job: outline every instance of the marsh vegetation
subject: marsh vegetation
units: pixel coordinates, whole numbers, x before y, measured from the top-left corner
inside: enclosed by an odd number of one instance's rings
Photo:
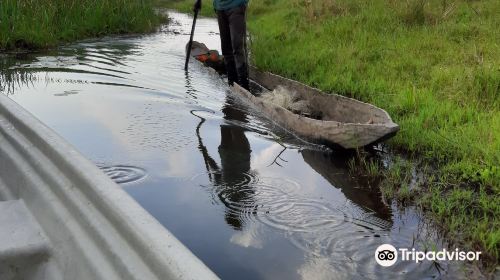
[[[155,14],[151,0],[23,0],[1,0],[0,5],[0,50],[21,49],[33,49],[50,47],[63,42],[67,42],[89,37],[96,37],[110,34],[139,33],[153,31],[162,19],[160,15]]]

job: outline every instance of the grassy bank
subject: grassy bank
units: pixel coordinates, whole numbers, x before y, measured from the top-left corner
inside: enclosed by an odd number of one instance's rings
[[[453,240],[465,247],[482,250],[488,255],[490,263],[498,262],[500,247],[500,28],[500,1],[494,0],[475,1],[423,0],[395,1],[382,0],[251,0],[248,18],[251,40],[252,61],[256,66],[309,84],[328,92],[335,92],[374,104],[387,110],[401,127],[399,134],[388,142],[392,149],[402,151],[418,164],[426,175],[416,186],[408,187],[409,179],[407,164],[395,164],[385,172],[386,181],[381,187],[387,197],[410,199],[421,207],[438,222]],[[189,12],[193,1],[171,1],[169,6]],[[210,1],[205,0],[202,15],[213,15]]]
[[[94,37],[111,34],[150,32],[157,26],[161,19],[154,11],[150,0],[19,0],[1,0],[0,5],[0,50],[6,50],[18,48],[43,48],[53,46],[59,43],[90,37]]]

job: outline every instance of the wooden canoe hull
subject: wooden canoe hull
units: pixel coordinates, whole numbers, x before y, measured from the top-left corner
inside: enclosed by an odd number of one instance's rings
[[[250,78],[260,85],[270,90],[280,86],[299,94],[314,106],[319,107],[329,115],[342,116],[343,120],[317,120],[302,116],[255,96],[236,84],[233,89],[264,113],[268,118],[285,129],[308,141],[329,146],[351,149],[370,145],[387,139],[395,135],[400,127],[394,123],[386,111],[375,106],[336,94],[326,94],[315,88],[310,87],[299,82],[270,73],[258,71],[255,67],[250,68]],[[374,123],[367,123],[369,119]]]
[[[395,135],[399,129],[398,125],[394,123],[374,124],[350,123],[346,123],[334,121],[327,121],[317,120],[295,114],[284,108],[265,101],[261,98],[255,96],[240,86],[236,84],[232,88],[234,92],[239,94],[260,111],[269,119],[283,128],[299,137],[309,142],[320,144],[335,148],[340,147],[344,149],[352,149],[362,147],[385,140]]]
[[[350,98],[335,94],[326,94],[318,89],[310,87],[302,83],[267,72],[262,72],[250,66],[250,79],[265,88],[271,91],[280,86],[294,92],[310,103],[312,107],[319,108],[328,119],[320,120],[314,119],[299,115],[265,100],[261,97],[254,95],[245,89],[236,84],[231,88],[231,92],[257,110],[263,113],[266,118],[305,141],[324,145],[335,148],[352,149],[375,144],[394,136],[399,130],[399,126],[394,123],[387,112],[373,105]],[[214,69],[209,68],[214,73],[218,74]]]

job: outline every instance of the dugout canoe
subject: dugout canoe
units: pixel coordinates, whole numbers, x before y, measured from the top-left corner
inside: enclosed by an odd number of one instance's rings
[[[299,115],[265,100],[262,96],[256,96],[236,84],[232,89],[239,93],[267,116],[271,120],[287,130],[308,141],[333,147],[341,147],[345,149],[352,149],[372,145],[388,139],[398,132],[399,126],[394,122],[386,111],[373,105],[333,93],[327,94],[317,89],[287,78],[267,72],[262,72],[251,66],[250,71],[250,79],[270,92],[280,86],[296,94],[303,100],[307,100],[312,107],[319,111],[322,117],[320,120]]]
[[[157,221],[94,164],[83,157],[77,150],[5,95],[0,94],[0,280],[18,279],[36,280],[89,279],[219,279],[207,267]]]
[[[388,139],[398,132],[399,126],[394,122],[386,111],[373,105],[333,93],[327,94],[317,89],[304,84],[272,73],[260,71],[251,66],[249,70],[251,82],[265,89],[260,93],[255,95],[236,84],[230,89],[235,95],[241,98],[270,120],[303,140],[336,148],[351,149],[372,145]],[[282,87],[298,96],[302,100],[306,100],[312,108],[319,112],[321,119],[317,119],[297,114],[285,108],[268,101],[264,97],[278,87]],[[195,42],[192,53],[198,54],[207,50],[204,44]],[[215,69],[207,67],[217,73],[221,73],[220,69]],[[207,62],[202,65],[207,66]]]

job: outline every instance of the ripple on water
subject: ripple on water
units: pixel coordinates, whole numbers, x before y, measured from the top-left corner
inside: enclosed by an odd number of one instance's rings
[[[146,177],[147,173],[144,169],[138,167],[125,165],[114,165],[110,166],[106,165],[98,165],[99,168],[114,181],[119,184],[126,184],[136,182]]]
[[[127,139],[133,144],[142,150],[149,149],[159,151],[179,151],[186,148],[187,146],[192,145],[195,140],[192,136],[192,132],[185,129],[186,124],[186,120],[191,120],[190,115],[184,114],[173,106],[169,106],[161,102],[151,102],[144,105],[143,109],[137,113],[132,113],[127,116],[127,127],[120,132],[127,135]]]
[[[240,224],[253,228],[260,228],[258,224],[279,231],[289,239],[293,245],[305,252],[308,258],[328,260],[336,267],[341,263],[334,263],[342,259],[346,268],[340,269],[348,275],[348,271],[360,266],[352,260],[360,246],[373,246],[380,241],[380,236],[386,236],[386,230],[392,225],[388,222],[378,218],[351,203],[347,202],[341,205],[334,205],[326,200],[306,196],[300,192],[301,186],[298,182],[288,179],[281,178],[259,177],[250,172],[241,174],[237,180],[225,178],[223,173],[213,172],[208,175],[212,184],[205,186],[212,194],[213,198],[224,205],[226,213],[238,218]],[[191,180],[199,180],[204,176],[197,175]],[[258,235],[258,231],[251,234]]]

